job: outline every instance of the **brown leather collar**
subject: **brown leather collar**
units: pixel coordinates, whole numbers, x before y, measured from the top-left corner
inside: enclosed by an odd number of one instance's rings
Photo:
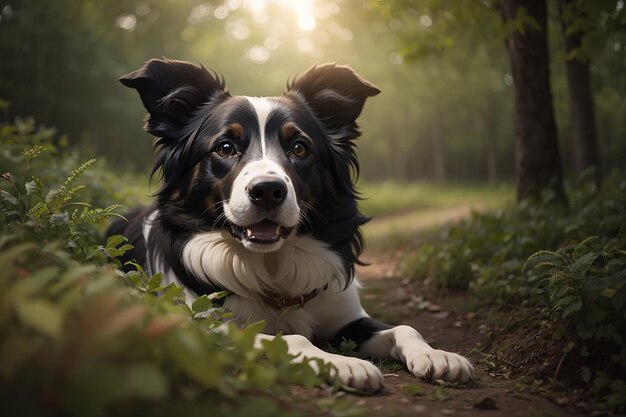
[[[286,307],[297,305],[301,308],[303,308],[305,303],[306,303],[318,295],[323,289],[318,288],[311,291],[305,294],[302,294],[291,298],[287,298],[282,295],[270,292],[265,294],[266,295],[261,295],[262,300],[267,304],[277,310],[281,310]]]

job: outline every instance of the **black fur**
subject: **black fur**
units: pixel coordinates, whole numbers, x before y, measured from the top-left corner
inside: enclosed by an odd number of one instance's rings
[[[187,62],[153,59],[137,70],[119,79],[124,85],[137,90],[148,114],[145,130],[156,137],[155,146],[157,158],[152,174],[160,173],[162,182],[153,207],[131,213],[128,225],[123,229],[119,223],[110,228],[109,234],[122,232],[136,248],[126,257],[133,257],[149,271],[154,272],[150,260],[158,259],[163,268],[172,270],[180,281],[199,295],[221,290],[219,286],[202,281],[191,275],[182,264],[180,255],[184,246],[195,233],[230,227],[223,219],[222,201],[228,199],[233,180],[248,160],[260,151],[255,130],[255,114],[245,98],[230,96],[221,78],[201,67]],[[314,156],[306,161],[290,160],[286,151],[280,163],[293,181],[307,219],[298,226],[297,233],[308,234],[328,244],[341,258],[345,267],[348,287],[363,247],[363,237],[359,229],[368,219],[359,213],[353,181],[358,174],[358,165],[353,142],[360,134],[356,121],[367,97],[378,94],[379,90],[347,67],[329,64],[313,67],[291,83],[283,95],[273,99],[276,105],[268,120],[269,139],[277,150],[286,145],[280,135],[280,127],[293,120],[312,141],[311,145]],[[233,138],[237,133],[236,124],[245,126],[246,136],[235,138],[240,159],[215,157],[216,146],[223,137]],[[144,242],[141,225],[152,210],[158,210],[148,242]]]
[[[354,341],[357,345],[357,350],[364,343],[380,331],[387,330],[394,327],[375,320],[369,317],[364,317],[350,323],[339,330],[330,343],[334,348],[339,348],[341,343],[349,340]]]

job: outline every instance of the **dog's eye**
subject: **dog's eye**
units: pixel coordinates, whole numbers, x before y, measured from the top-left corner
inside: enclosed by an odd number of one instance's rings
[[[218,144],[216,148],[216,152],[222,157],[230,157],[235,155],[236,151],[235,147],[233,143],[229,141],[223,141]]]
[[[296,158],[300,159],[304,159],[311,152],[305,143],[301,141],[298,141],[293,144],[291,151],[291,154]]]

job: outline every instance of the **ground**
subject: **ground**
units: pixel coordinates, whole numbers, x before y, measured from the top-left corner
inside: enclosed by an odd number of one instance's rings
[[[464,308],[465,302],[458,296],[448,297],[432,294],[424,283],[404,276],[400,263],[404,253],[418,245],[422,236],[432,235],[432,223],[425,224],[421,215],[413,216],[407,212],[398,223],[398,216],[384,218],[374,221],[366,232],[375,242],[364,257],[371,262],[370,266],[358,268],[357,274],[365,286],[362,293],[363,304],[373,317],[391,324],[406,324],[415,327],[432,346],[461,353],[470,357],[476,365],[476,380],[466,386],[456,387],[432,384],[421,381],[412,376],[399,364],[388,361],[380,364],[386,379],[386,391],[373,396],[357,396],[341,392],[332,395],[346,398],[366,416],[523,416],[566,416],[583,414],[569,400],[531,378],[514,377],[490,359],[491,337],[488,326],[492,325],[488,319]],[[469,213],[470,207],[459,207],[438,212],[434,223],[455,222]],[[396,224],[404,224],[401,229]]]

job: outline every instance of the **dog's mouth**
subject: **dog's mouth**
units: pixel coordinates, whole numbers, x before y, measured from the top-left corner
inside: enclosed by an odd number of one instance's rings
[[[270,244],[278,242],[282,238],[287,238],[293,230],[293,227],[288,228],[267,219],[252,225],[244,226],[240,226],[230,223],[230,233],[236,238],[241,241],[246,240],[254,243],[265,244]]]

